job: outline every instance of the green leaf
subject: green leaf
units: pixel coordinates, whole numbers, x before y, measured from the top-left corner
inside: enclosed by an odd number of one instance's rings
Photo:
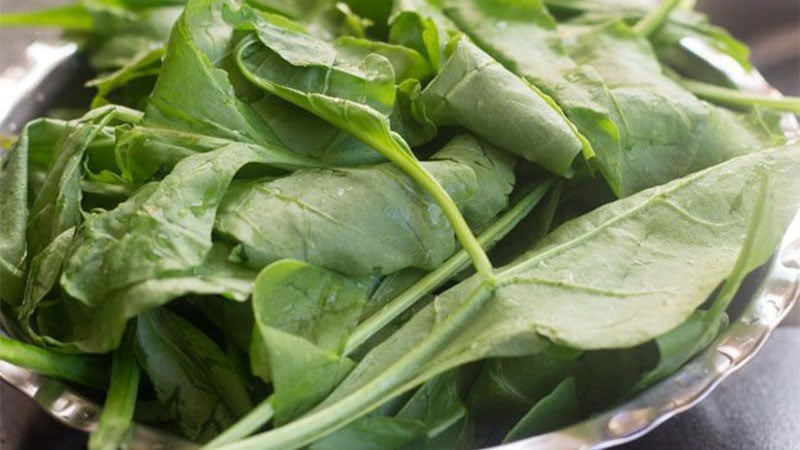
[[[154,279],[166,274],[189,270],[201,264],[212,248],[211,235],[215,214],[233,176],[245,165],[251,163],[269,163],[273,155],[261,148],[237,144],[232,144],[215,151],[191,156],[180,161],[162,182],[148,185],[138,190],[135,195],[112,211],[95,213],[87,218],[81,234],[82,239],[72,253],[62,276],[62,285],[72,296],[88,305],[97,305],[119,294],[119,290]],[[139,261],[134,271],[127,263],[132,259]]]
[[[461,125],[489,142],[537,164],[559,175],[567,175],[574,159],[583,148],[582,140],[555,104],[534,87],[507,70],[467,39],[459,39],[451,43],[450,50],[439,74],[423,91],[423,100],[430,116],[437,125]]]
[[[545,352],[537,355],[509,358],[497,358],[486,362],[470,393],[470,410],[473,415],[495,423],[502,423],[510,418],[517,418],[539,402],[568,377],[577,374],[580,370],[580,364],[575,358],[579,355],[574,352],[565,357],[552,352]]]
[[[759,124],[750,124],[742,117],[699,100],[664,74],[649,43],[633,34],[623,23],[612,23],[579,31],[571,38],[574,43],[570,49],[570,54],[578,63],[592,66],[600,75],[609,88],[615,106],[612,117],[620,132],[620,146],[598,153],[597,164],[612,188],[618,195],[624,196],[753,151],[775,143],[770,134]]]
[[[399,419],[413,419],[425,424],[425,437],[427,441],[435,440],[455,426],[457,428],[466,417],[467,411],[459,397],[458,388],[458,371],[451,371],[429,381],[420,387],[409,400],[398,412],[395,417]],[[421,443],[411,444],[421,449]]]
[[[457,389],[457,372],[450,372],[434,379],[421,386],[394,416],[369,416],[362,418],[345,428],[324,438],[310,447],[313,449],[343,448],[366,449],[432,449],[457,448],[466,418],[466,410],[461,403]]]
[[[3,302],[13,305],[18,305],[21,299],[23,285],[25,276],[27,251],[26,238],[28,215],[28,163],[29,156],[28,145],[30,125],[23,132],[15,147],[2,158],[0,169],[0,298]]]
[[[548,395],[540,400],[506,435],[503,441],[505,443],[556,430],[572,423],[580,418],[580,404],[574,378],[570,377],[562,382]]]
[[[346,339],[358,322],[368,295],[375,285],[372,278],[348,278],[327,270],[290,260],[282,260],[268,266],[257,277],[253,295],[253,308],[257,332],[255,338],[260,339],[267,356],[268,369],[260,367],[259,371],[269,373],[275,390],[272,401],[276,423],[281,424],[303,413],[322,399],[352,369],[353,363],[342,355]]]
[[[394,71],[396,84],[401,84],[404,80],[413,79],[425,83],[433,77],[434,71],[429,62],[420,53],[409,47],[364,39],[344,37],[336,40],[335,45],[340,57],[353,61],[363,61],[366,56],[372,53],[384,56],[391,64]]]
[[[162,46],[139,54],[131,61],[110,74],[103,75],[88,82],[86,86],[98,89],[92,101],[92,107],[95,108],[111,103],[109,97],[111,93],[125,87],[140,79],[152,79],[160,73],[161,67],[161,61],[164,55],[165,50]],[[150,92],[142,92],[141,97],[135,102],[131,102],[126,106],[135,107],[145,106],[141,102],[145,101]]]
[[[161,72],[149,101],[143,125],[160,128],[169,128],[232,140],[265,144],[278,144],[269,127],[261,126],[258,118],[249,105],[238,98],[227,72],[219,67],[234,44],[233,38],[234,26],[247,20],[249,10],[243,9],[233,11],[233,4],[229,1],[192,0],[188,2],[185,10],[172,30]]]
[[[425,425],[416,420],[377,416],[363,418],[355,422],[350,426],[328,436],[312,445],[309,449],[316,450],[335,450],[344,448],[356,450],[375,450],[396,449],[407,443],[411,442],[425,433]]]
[[[781,225],[775,222],[774,199],[770,198],[768,175],[761,173],[759,198],[752,215],[744,243],[739,253],[735,266],[724,282],[709,311],[697,311],[685,322],[678,327],[655,340],[659,353],[658,365],[644,375],[633,390],[639,391],[672,374],[692,357],[708,346],[729,323],[725,311],[739,289],[748,273],[770,257],[781,237]]]
[[[301,171],[276,180],[235,183],[226,196],[216,220],[215,230],[241,244],[236,255],[251,267],[259,269],[278,259],[291,258],[354,276],[388,274],[409,267],[433,270],[454,251],[455,241],[443,213],[421,188],[390,163],[362,168]],[[507,206],[508,196],[513,186],[512,158],[468,136],[456,137],[422,167],[443,185],[471,224],[482,225]],[[258,224],[270,223],[270,233],[264,233]]]
[[[136,342],[139,361],[152,383],[159,401],[165,407],[187,437],[200,442],[206,441],[221,432],[241,416],[247,413],[252,406],[243,381],[222,351],[206,336],[187,321],[164,309],[157,309],[139,315],[137,322]]]

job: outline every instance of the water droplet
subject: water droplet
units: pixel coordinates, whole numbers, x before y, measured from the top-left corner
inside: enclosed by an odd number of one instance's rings
[[[338,188],[336,192],[337,196],[341,197],[343,196],[345,192],[344,188]]]

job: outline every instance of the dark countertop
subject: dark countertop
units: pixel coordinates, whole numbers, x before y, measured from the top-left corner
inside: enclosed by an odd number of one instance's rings
[[[629,450],[718,449],[787,450],[800,448],[800,358],[797,351],[800,347],[800,308],[796,307],[784,323],[770,339],[762,350],[749,364],[726,380],[701,404],[671,420],[640,440],[618,448]],[[710,13],[714,22],[727,28],[753,48],[753,61],[775,87],[787,94],[800,95],[800,3],[796,0],[700,0],[699,8]],[[86,439],[84,434],[63,427],[38,410],[34,403],[5,383],[0,381],[0,450],[72,450],[85,448]],[[50,30],[18,30],[0,29],[0,72],[16,64],[28,44],[34,40],[51,39],[58,34]],[[0,9],[4,12],[67,3],[63,0],[3,0]]]

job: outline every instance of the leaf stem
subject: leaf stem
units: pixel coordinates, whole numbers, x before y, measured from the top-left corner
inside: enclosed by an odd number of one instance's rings
[[[412,379],[427,362],[439,351],[443,348],[482,310],[484,306],[493,296],[494,285],[482,279],[480,283],[454,311],[434,326],[430,333],[416,346],[384,371],[368,383],[337,402],[281,427],[220,448],[217,450],[286,450],[299,448],[314,442],[327,434],[338,430],[373,410],[387,400],[387,396],[397,393],[399,388]]]
[[[493,284],[494,277],[492,264],[483,249],[480,243],[474,235],[456,205],[439,182],[432,177],[411,154],[409,149],[401,148],[386,152],[381,152],[386,156],[425,190],[440,207],[448,220],[464,250],[469,256],[479,276]]]
[[[85,386],[102,389],[108,386],[108,371],[106,362],[99,358],[87,356],[61,353],[28,344],[0,335],[0,360],[25,368],[44,375],[71,381]]]
[[[464,269],[469,262],[469,257],[466,251],[462,249],[456,253],[435,270],[427,274],[400,295],[395,298],[378,312],[363,322],[353,331],[344,349],[344,355],[349,355],[361,346],[377,332],[382,329],[424,296],[451,278],[455,274]],[[526,195],[476,239],[483,248],[487,248],[510,232],[540,201],[553,185],[555,180],[548,180],[538,186]]]
[[[270,421],[275,413],[272,404],[273,396],[270,396],[257,405],[253,410],[211,441],[206,444],[203,448],[214,449],[235,442],[248,436]]]
[[[134,351],[132,327],[130,328],[121,347],[114,351],[112,358],[111,379],[104,406],[96,428],[91,434],[88,444],[88,450],[115,450],[126,447],[124,442],[129,438],[135,408],[140,375],[140,371]]]
[[[672,11],[681,5],[682,0],[662,0],[658,7],[638,21],[633,27],[634,32],[641,37],[647,37],[663,25]]]
[[[800,98],[796,97],[774,97],[766,95],[746,92],[730,88],[727,88],[688,79],[681,79],[680,83],[690,91],[699,97],[714,102],[727,105],[751,107],[758,106],[776,110],[790,112],[796,114],[800,114]]]

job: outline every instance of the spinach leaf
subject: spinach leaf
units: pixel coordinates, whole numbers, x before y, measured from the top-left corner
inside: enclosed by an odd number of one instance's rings
[[[407,445],[406,448],[429,448],[434,449],[457,448],[461,440],[463,429],[467,419],[467,411],[461,400],[458,390],[459,375],[458,371],[450,371],[427,382],[419,388],[395,416],[398,419],[412,419],[423,423],[425,427],[425,434],[423,439],[419,439]]]
[[[575,157],[584,148],[587,156],[591,154],[586,141],[578,135],[573,126],[554,103],[536,88],[515,76],[468,40],[456,38],[448,48],[447,57],[438,75],[423,91],[423,100],[434,122],[440,125],[461,125],[495,145],[533,162],[559,175],[567,175]],[[483,113],[474,114],[478,109]]]
[[[688,320],[675,329],[655,340],[660,356],[657,366],[646,373],[633,389],[637,391],[642,390],[673,373],[692,357],[710,344],[729,322],[725,311],[738,291],[746,275],[753,269],[768,259],[780,238],[780,226],[772,222],[775,218],[775,212],[769,209],[774,207],[774,201],[770,198],[769,180],[765,175],[760,181],[759,201],[756,205],[750,221],[745,240],[732,271],[727,277],[709,311],[695,311]]]
[[[47,120],[36,121],[26,126],[14,149],[4,158],[0,179],[3,212],[0,230],[0,274],[3,280],[0,296],[5,301],[18,306],[22,300],[21,286],[25,275],[22,269],[48,247],[52,241],[82,222],[82,183],[85,154],[90,151],[96,138],[103,134],[106,125],[119,114],[127,114],[120,109],[111,107],[95,111],[76,121],[66,122]],[[39,185],[31,186],[31,176],[37,167],[49,167],[47,176]],[[47,270],[59,271],[60,262]],[[48,288],[41,294],[46,294],[52,284],[45,283]],[[32,202],[29,190],[34,192]]]
[[[97,92],[92,100],[91,107],[95,108],[112,103],[109,99],[113,92],[123,90],[139,80],[147,80],[152,81],[161,72],[161,62],[165,51],[164,47],[159,47],[135,56],[130,62],[111,73],[103,75],[88,82],[86,86],[96,88]],[[143,110],[153,84],[148,83],[144,85],[148,88],[136,93],[128,93],[126,101],[122,104],[127,106]]]
[[[161,304],[188,291],[230,292],[230,287],[202,280],[205,276],[217,282],[227,277],[225,271],[216,279],[202,269],[212,252],[211,234],[217,208],[232,178],[244,165],[252,163],[268,163],[274,156],[263,148],[239,144],[230,144],[220,149],[183,158],[163,181],[142,186],[134,195],[112,211],[94,212],[87,217],[61,276],[61,284],[70,295],[89,306],[115,312],[117,317],[104,317],[104,332],[87,327],[83,332],[89,340],[81,343],[88,350],[101,351],[118,342],[120,330],[115,327],[139,312]],[[135,257],[139,262],[133,271],[126,262]],[[238,297],[244,289],[235,289],[230,295]],[[232,272],[241,272],[239,268],[232,268]],[[135,295],[148,293],[137,299]]]
[[[325,122],[313,120],[313,116],[281,101],[254,91],[237,71],[229,56],[238,40],[235,28],[243,26],[256,18],[257,14],[246,6],[240,6],[230,1],[191,0],[175,27],[169,42],[162,69],[150,98],[143,125],[150,127],[176,130],[239,142],[249,142],[277,149],[290,150],[337,164],[342,163],[349,165],[373,162],[380,158],[367,146]],[[298,26],[270,16],[258,16],[264,21],[269,17],[286,26]]]
[[[425,425],[418,421],[409,419],[402,419],[380,416],[362,418],[345,428],[324,438],[309,447],[313,450],[333,450],[345,448],[356,450],[374,450],[397,449],[425,434]]]
[[[272,264],[264,269],[256,280],[252,301],[256,327],[255,339],[259,339],[265,351],[268,367],[257,368],[256,372],[268,373],[275,391],[271,403],[275,411],[276,424],[285,423],[306,411],[325,397],[352,368],[353,363],[342,355],[347,337],[357,323],[367,298],[375,283],[371,278],[358,279],[345,277],[330,271],[294,261],[284,260]]]
[[[449,372],[422,385],[407,402],[392,417],[377,415],[364,417],[345,428],[312,445],[311,449],[345,448],[364,449],[429,449],[458,448],[466,419],[466,411],[459,398],[457,390],[457,372]]]
[[[579,373],[582,368],[576,358],[579,352],[571,352],[563,356],[557,352],[548,351],[536,355],[511,358],[498,358],[487,361],[471,390],[469,404],[471,413],[479,418],[501,424],[510,418],[517,418],[533,407],[566,379]]]
[[[211,232],[216,211],[232,178],[247,163],[268,163],[273,156],[259,147],[231,144],[221,149],[184,158],[162,182],[147,185],[137,191],[135,195],[112,211],[91,214],[82,229],[81,240],[72,253],[62,276],[62,286],[74,297],[92,306],[106,301],[120,290],[177,271],[183,271],[199,266],[212,249]],[[131,270],[127,263],[128,257],[140,261],[135,270]]]
[[[152,383],[160,403],[169,410],[171,416],[180,426],[183,433],[191,439],[201,442],[208,440],[232,424],[236,419],[249,411],[252,406],[243,381],[222,351],[204,334],[184,319],[164,309],[155,309],[139,315],[137,319],[136,346],[140,364]]]
[[[591,27],[572,27],[564,38],[564,26],[558,28],[540,2],[521,4],[498,4],[473,0],[465,2],[444,1],[444,9],[448,16],[484,49],[511,70],[551,95],[581,132],[590,139],[598,157],[593,160],[617,196],[626,196],[645,188],[660,184],[767,145],[778,143],[771,128],[700,101],[663,74],[649,42],[638,37],[621,24],[608,24],[607,20]],[[561,38],[570,42],[568,55]],[[500,28],[506,29],[503,33],[495,32]],[[612,10],[605,17],[617,13]]]
[[[570,377],[559,384],[551,393],[540,400],[535,405],[506,435],[503,441],[505,443],[555,430],[559,428],[570,424],[580,418],[580,403],[576,389],[575,378]]]
[[[132,128],[122,128],[117,130],[115,153],[121,176],[126,182],[135,185],[140,185],[144,182],[162,176],[172,170],[176,164],[184,158],[199,153],[205,153],[229,146],[239,146],[250,147],[268,157],[270,166],[280,170],[268,173],[280,174],[284,172],[305,168],[323,167],[324,163],[301,155],[285,149],[280,146],[264,146],[253,144],[239,143],[226,139],[206,136],[189,132],[136,126]]]
[[[12,305],[18,305],[22,294],[22,288],[25,276],[27,251],[26,238],[28,215],[28,142],[30,125],[23,132],[14,149],[2,158],[0,169],[0,224],[0,299]]]
[[[399,84],[408,79],[415,79],[421,82],[425,83],[433,77],[434,71],[427,59],[415,50],[405,46],[349,37],[342,37],[335,42],[338,53],[344,59],[350,61],[362,61],[370,54],[376,54],[384,56],[392,65],[395,76],[395,83]]]
[[[143,124],[147,126],[175,129],[234,140],[264,144],[277,142],[268,127],[259,126],[260,122],[248,103],[242,101],[237,97],[227,72],[218,66],[223,63],[227,53],[232,50],[234,26],[246,20],[248,9],[233,10],[235,4],[229,1],[192,0],[187,3],[186,8],[172,30],[160,75],[150,97]]]
[[[234,184],[225,198],[216,219],[215,230],[240,244],[236,256],[255,269],[282,258],[292,258],[355,276],[387,274],[409,267],[433,270],[455,250],[455,240],[442,212],[420,187],[389,163],[365,168],[301,171],[286,177],[265,182],[257,180]],[[447,190],[470,223],[481,226],[507,206],[508,197],[513,185],[513,159],[468,135],[453,140],[430,161],[422,164]],[[270,223],[270,231],[266,234],[259,224]]]
[[[650,187],[775,143],[770,132],[730,112],[701,101],[664,75],[649,43],[631,32],[624,24],[615,23],[587,29],[573,37],[575,44],[570,47],[570,54],[578,63],[590,65],[600,74],[610,91],[615,104],[614,118],[621,135],[620,146],[598,154],[597,163],[613,190],[623,196]]]

